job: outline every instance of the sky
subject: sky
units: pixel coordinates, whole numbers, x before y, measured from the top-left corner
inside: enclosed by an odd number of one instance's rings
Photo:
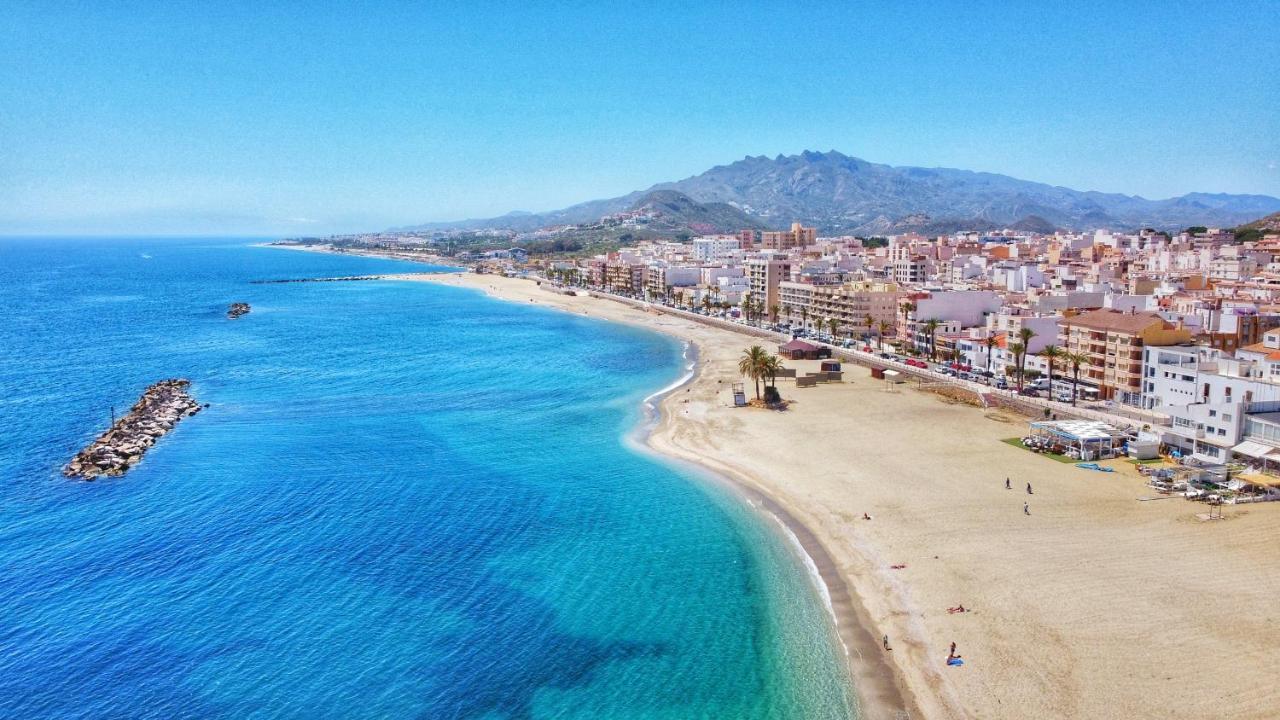
[[[184,234],[293,236],[380,229],[398,225],[554,209],[687,177],[748,156],[834,150],[875,162],[988,171],[1065,186],[1162,198],[1193,191],[1280,194],[1280,2],[957,2],[399,3],[73,2],[9,0],[0,4],[0,234]]]

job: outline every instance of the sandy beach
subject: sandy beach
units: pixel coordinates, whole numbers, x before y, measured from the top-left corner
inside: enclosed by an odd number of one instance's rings
[[[648,440],[656,451],[710,468],[760,493],[794,524],[825,574],[866,718],[890,717],[903,708],[913,717],[1274,718],[1280,695],[1270,672],[1280,664],[1280,614],[1274,601],[1280,586],[1280,505],[1229,506],[1225,521],[1199,522],[1204,506],[1176,498],[1139,502],[1151,493],[1132,464],[1114,460],[1115,474],[1085,471],[1000,442],[1026,433],[1025,419],[942,400],[905,384],[889,392],[863,368],[846,365],[846,382],[802,389],[779,380],[788,411],[731,407],[730,384],[738,381],[736,358],[753,340],[737,333],[605,300],[556,294],[527,281],[485,275],[461,274],[410,278],[479,289],[498,297],[648,327],[697,344],[696,378],[663,400],[663,418]],[[952,641],[966,664],[949,668],[945,662]],[[880,649],[880,636],[888,634],[892,651]],[[971,612],[951,614],[946,609],[961,604]],[[815,361],[788,364],[804,369]]]

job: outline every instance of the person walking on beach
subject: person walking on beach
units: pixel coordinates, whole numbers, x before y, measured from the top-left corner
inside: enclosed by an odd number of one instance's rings
[[[1029,508],[1029,504],[1024,502],[1024,514],[1028,516],[1030,515]]]
[[[1033,494],[1032,489],[1031,483],[1027,482],[1026,491],[1028,495]]]
[[[956,657],[956,644],[954,641],[950,643],[950,648],[949,657]]]
[[[891,650],[889,643],[889,639],[886,633],[882,639],[884,649],[887,651]]]
[[[1011,489],[1011,483],[1010,478],[1007,477],[1005,486],[1007,490]]]

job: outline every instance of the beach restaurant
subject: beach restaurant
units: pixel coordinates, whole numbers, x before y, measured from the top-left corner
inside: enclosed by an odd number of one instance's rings
[[[1092,460],[1112,458],[1120,454],[1128,438],[1124,431],[1100,421],[1086,420],[1056,420],[1034,422],[1030,423],[1031,436],[1045,443],[1052,445],[1054,452],[1083,460]]]
[[[811,343],[798,339],[794,339],[778,347],[778,354],[785,358],[795,360],[815,360],[831,357],[831,350],[827,347]]]

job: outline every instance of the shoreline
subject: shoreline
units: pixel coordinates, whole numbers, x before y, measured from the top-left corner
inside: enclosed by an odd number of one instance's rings
[[[874,691],[852,672],[853,660],[880,660],[914,718],[1165,717],[1186,720],[1217,716],[1270,720],[1280,695],[1267,670],[1280,663],[1280,616],[1272,611],[1280,583],[1280,507],[1273,503],[1230,508],[1224,522],[1205,522],[1195,502],[1141,502],[1152,492],[1136,466],[1120,459],[1104,462],[1114,473],[1089,473],[1004,442],[1026,433],[1025,417],[953,402],[910,384],[889,385],[850,363],[841,382],[800,389],[779,383],[790,406],[780,413],[735,408],[728,395],[742,348],[768,340],[606,297],[563,295],[523,279],[450,272],[386,277],[470,288],[509,302],[529,303],[660,332],[699,347],[696,375],[659,401],[663,414],[644,445],[665,460],[688,463],[701,476],[758,491],[778,505],[824,549],[851,602],[844,621],[859,619],[878,644],[851,661],[850,684],[866,718],[895,716],[874,707]],[[943,662],[952,641],[964,658],[963,668]],[[818,361],[787,361],[799,370],[817,370]],[[879,634],[889,635],[892,653],[879,650]],[[1204,667],[1230,668],[1228,675],[1197,671]],[[946,611],[959,603],[969,610],[961,615]],[[1013,491],[1005,488],[1006,476],[1018,481]]]
[[[919,706],[896,665],[886,661],[866,608],[857,601],[857,595],[838,563],[811,527],[806,526],[780,499],[750,477],[660,439],[661,432],[673,421],[677,392],[697,383],[702,374],[701,349],[698,340],[629,318],[599,318],[609,322],[620,322],[662,333],[686,343],[694,355],[685,372],[678,380],[643,399],[644,412],[656,415],[642,418],[626,437],[634,442],[639,450],[693,478],[731,493],[761,520],[783,536],[778,539],[793,548],[828,612],[833,639],[844,657],[846,679],[855,698],[860,720],[875,720],[898,717],[898,712],[907,712],[909,717],[921,715]],[[459,273],[416,274],[386,277],[390,280],[431,282],[476,290],[498,300],[515,303],[515,299],[489,290],[480,281],[494,276]],[[564,307],[540,303],[557,311],[596,317]],[[640,312],[605,299],[593,298],[633,312]],[[526,280],[502,278],[507,281],[528,284]],[[536,284],[523,289],[542,290]]]
[[[676,393],[695,384],[702,374],[701,349],[696,339],[659,329],[655,330],[685,343],[683,372],[676,380],[642,399],[642,417],[623,438],[637,450],[683,474],[728,493],[780,537],[779,541],[795,553],[827,613],[832,640],[843,659],[845,680],[856,705],[859,720],[916,716],[920,711],[898,668],[886,660],[867,610],[860,602],[836,561],[812,529],[805,525],[784,503],[751,478],[659,439],[659,433],[673,420]],[[490,279],[494,276],[472,276],[460,267],[461,272],[387,274],[386,280],[446,284],[478,291],[492,298],[511,303],[516,300],[485,288],[482,282],[458,282],[458,278]],[[342,255],[331,248],[262,244],[262,246]],[[608,322],[619,322],[656,331],[643,322],[617,318],[603,318]],[[571,308],[545,305],[554,310],[576,314]],[[398,257],[360,253],[367,256],[402,259]],[[542,290],[536,283],[528,288]],[[516,283],[528,281],[504,278]]]
[[[727,492],[746,505],[750,512],[783,536],[779,538],[797,555],[827,611],[829,628],[844,660],[846,678],[855,699],[859,720],[896,717],[898,712],[919,712],[908,692],[897,669],[886,661],[865,609],[857,602],[847,579],[840,573],[838,564],[816,535],[779,501],[752,480],[729,468],[712,464],[707,459],[663,441],[658,431],[674,417],[671,406],[679,391],[696,383],[701,373],[698,343],[693,340],[679,337],[686,345],[687,371],[675,382],[643,399],[647,416],[628,436],[640,451],[688,476]]]

